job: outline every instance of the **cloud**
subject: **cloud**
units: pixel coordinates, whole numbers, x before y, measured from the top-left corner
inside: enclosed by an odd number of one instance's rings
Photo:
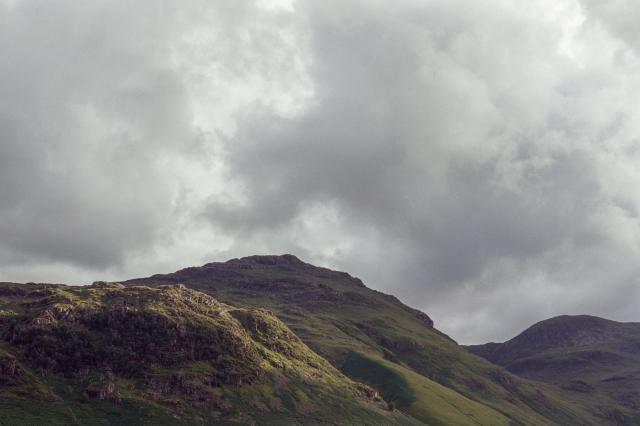
[[[130,271],[133,256],[142,256],[176,239],[202,191],[209,195],[216,190],[217,161],[215,144],[219,134],[229,131],[229,115],[253,97],[242,93],[240,83],[255,73],[244,64],[264,59],[259,51],[241,48],[248,34],[256,37],[269,31],[260,28],[261,11],[242,1],[217,2],[214,8],[206,2],[192,2],[189,6],[177,2],[149,1],[133,5],[126,2],[48,2],[35,0],[0,4],[0,180],[0,265],[8,269],[25,264],[23,276],[44,262],[54,267],[59,263],[106,271],[116,267],[123,273]],[[268,37],[262,37],[262,45],[269,45]],[[277,10],[268,14],[278,20]]]
[[[304,1],[141,2],[49,2],[21,0],[0,5],[0,279],[83,280],[95,274],[118,278],[149,274],[227,257],[260,253],[293,252],[310,261],[341,268],[431,314],[440,328],[466,343],[507,338],[534,321],[562,313],[587,313],[635,321],[640,294],[637,290],[640,192],[638,165],[640,70],[633,18],[639,9],[631,2],[552,1],[538,0],[524,4],[506,0],[472,3],[461,1],[343,1],[326,4]]]
[[[239,179],[246,193],[236,205],[213,200],[208,215],[219,226],[243,236],[242,250],[262,240],[272,241],[316,210],[334,212],[335,239],[316,249],[303,242],[316,240],[313,224],[291,237],[306,251],[340,267],[360,273],[371,284],[392,292],[431,313],[445,330],[466,341],[506,337],[532,322],[553,314],[586,311],[629,320],[638,298],[615,290],[632,288],[638,270],[633,261],[619,262],[608,255],[613,252],[630,257],[638,251],[637,195],[627,186],[636,179],[637,123],[633,105],[637,102],[639,77],[635,52],[576,2],[535,2],[524,9],[511,2],[497,1],[470,6],[461,2],[350,2],[329,6],[300,5],[300,11],[311,18],[308,49],[312,58],[309,70],[317,96],[296,117],[282,117],[262,108],[244,116],[237,135],[228,145],[230,178]],[[472,324],[459,318],[462,311],[480,319]]]

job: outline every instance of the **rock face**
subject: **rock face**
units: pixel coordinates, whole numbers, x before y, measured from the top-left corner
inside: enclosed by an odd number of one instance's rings
[[[156,288],[97,282],[87,287],[43,286],[34,285],[5,287],[0,304],[8,314],[0,316],[0,342],[6,350],[0,350],[0,405],[5,390],[22,388],[33,376],[22,368],[21,363],[54,381],[63,380],[88,400],[103,401],[118,405],[152,401],[183,417],[242,418],[250,423],[267,414],[283,419],[301,416],[299,407],[315,407],[314,413],[350,417],[347,406],[382,423],[394,424],[397,415],[386,410],[386,405],[372,397],[376,392],[348,379],[321,357],[308,348],[290,329],[268,310],[256,308],[238,308],[225,304],[206,294],[178,285],[164,285]]]
[[[589,394],[605,394],[624,406],[634,409],[640,408],[640,323],[622,323],[585,315],[576,316],[560,316],[537,323],[509,341],[502,343],[492,343],[467,347],[470,351],[521,376],[559,385],[567,390]]]

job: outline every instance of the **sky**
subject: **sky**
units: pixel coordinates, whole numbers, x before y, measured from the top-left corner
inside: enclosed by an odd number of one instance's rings
[[[464,344],[506,340],[538,320],[561,314],[591,314],[622,321],[640,321],[640,26],[640,3],[632,0],[394,0],[345,0],[330,2],[307,0],[191,0],[91,1],[0,0],[0,281],[84,283],[139,277],[246,255],[291,253],[311,263],[343,270],[429,314],[438,328]]]

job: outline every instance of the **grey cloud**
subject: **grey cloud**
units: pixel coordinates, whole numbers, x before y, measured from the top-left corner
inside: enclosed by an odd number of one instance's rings
[[[262,110],[245,116],[228,148],[230,176],[243,182],[248,202],[236,205],[212,200],[208,212],[213,222],[250,240],[270,239],[309,213],[308,205],[338,205],[340,230],[362,242],[370,247],[356,246],[326,260],[363,276],[367,281],[428,311],[449,331],[464,340],[507,336],[537,318],[582,308],[594,311],[594,304],[572,294],[583,287],[592,296],[628,286],[615,278],[606,286],[586,270],[576,271],[587,255],[602,255],[620,244],[602,219],[617,202],[612,195],[621,191],[609,182],[606,167],[621,168],[633,123],[631,104],[619,91],[628,84],[638,84],[637,75],[627,75],[622,82],[602,66],[617,67],[616,63],[600,63],[599,52],[587,52],[587,67],[559,50],[559,39],[569,36],[561,24],[525,14],[510,4],[496,1],[478,8],[457,2],[387,4],[383,2],[341,2],[340,6],[304,4],[300,9],[311,16],[310,50],[314,61],[310,70],[318,96],[302,115],[286,119]],[[616,292],[608,302],[609,309],[596,309],[600,314],[616,317],[625,297]],[[561,297],[563,302],[549,301],[527,288],[535,279],[540,289],[562,287],[549,298]],[[461,311],[479,315],[475,326],[454,324]],[[638,231],[636,219],[630,218],[622,224],[634,233]],[[509,319],[491,328],[487,324],[503,314]],[[552,263],[558,251],[563,251],[564,265]],[[623,269],[636,271],[631,261]],[[384,263],[387,272],[372,263]],[[615,266],[601,261],[603,269]],[[376,238],[366,238],[374,228]],[[626,202],[637,206],[637,197]]]
[[[628,45],[635,49],[640,48],[640,31],[635,24],[640,17],[640,6],[635,2],[628,0],[618,0],[607,2],[600,2],[593,0],[580,0],[584,6],[588,17],[603,24],[608,31]]]

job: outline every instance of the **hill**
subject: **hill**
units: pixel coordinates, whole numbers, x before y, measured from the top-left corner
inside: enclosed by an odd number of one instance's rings
[[[309,348],[283,323],[266,309],[240,308],[223,303],[208,295],[177,285],[155,287],[129,286],[113,283],[99,283],[86,287],[69,287],[61,285],[13,284],[3,283],[0,289],[0,425],[97,425],[286,424],[322,424],[340,422],[344,424],[415,425],[420,423],[390,408],[372,389],[349,379]]]
[[[636,411],[640,408],[640,323],[622,323],[585,315],[576,316],[560,316],[537,323],[507,342],[470,346],[470,351],[523,377],[555,384],[567,390],[581,392],[587,395],[595,395],[604,394],[623,406]]]
[[[386,399],[402,410],[429,424],[439,425],[460,424],[526,424],[533,425],[556,424],[615,424],[635,418],[635,412],[608,402],[585,398],[583,393],[563,390],[551,385],[525,380],[469,352],[432,326],[433,322],[426,314],[405,305],[394,297],[368,288],[358,279],[348,274],[310,265],[291,255],[277,256],[254,256],[206,265],[129,281],[124,284],[155,286],[180,283],[211,295],[224,302],[245,307],[263,306],[271,310],[283,321],[311,348],[352,378],[376,387]],[[455,422],[447,415],[453,406],[460,407]],[[367,364],[367,368],[354,367],[354,361]]]
[[[72,287],[62,285],[0,283],[0,423],[14,425],[138,425],[277,424],[396,425],[606,425],[640,424],[639,410],[627,395],[614,395],[585,381],[568,384],[560,380],[534,381],[516,375],[484,358],[500,364],[541,350],[563,353],[585,345],[610,345],[619,355],[621,343],[635,345],[632,331],[602,320],[587,333],[583,324],[529,334],[508,356],[491,358],[489,352],[499,354],[496,344],[470,348],[475,355],[436,329],[429,315],[400,303],[395,297],[367,288],[362,281],[346,273],[313,266],[290,255],[276,256],[252,256],[119,283],[97,282],[90,286]],[[630,369],[623,382],[635,387]],[[639,364],[630,355],[627,367]],[[605,376],[614,384],[615,376]]]

